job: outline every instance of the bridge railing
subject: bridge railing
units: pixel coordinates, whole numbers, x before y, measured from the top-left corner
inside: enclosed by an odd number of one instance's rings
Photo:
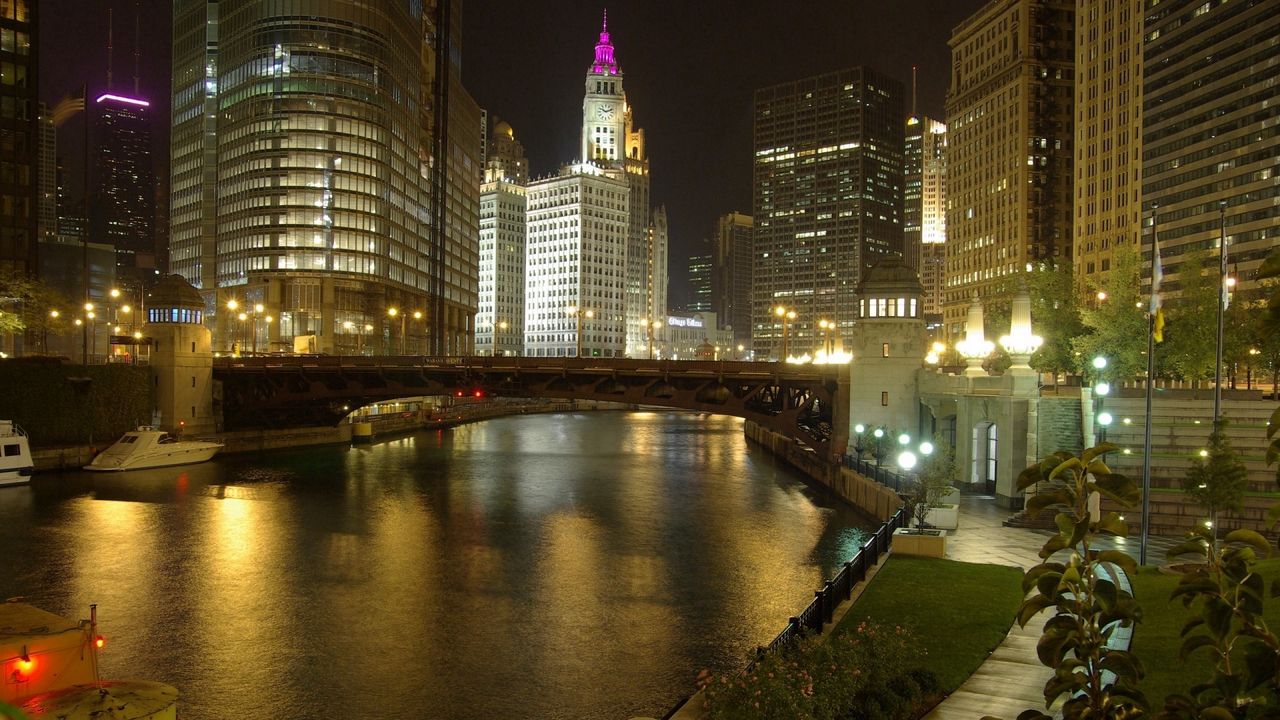
[[[857,457],[846,455],[844,459],[845,466],[860,474],[892,489],[900,494],[905,494],[913,491],[917,481],[917,476],[912,473],[903,473],[886,466],[882,466],[877,463]]]

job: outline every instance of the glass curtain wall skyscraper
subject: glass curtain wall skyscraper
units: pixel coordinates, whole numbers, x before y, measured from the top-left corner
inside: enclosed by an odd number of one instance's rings
[[[298,346],[329,353],[421,351],[447,353],[470,352],[477,299],[479,163],[479,110],[459,82],[460,1],[363,3],[352,0],[310,0],[288,3],[259,0],[177,0],[174,8],[171,267],[201,290],[215,323],[215,349],[228,349],[251,321],[256,349],[291,350]]]
[[[859,67],[757,90],[754,99],[754,245],[752,338],[756,359],[778,359],[785,334],[795,355],[814,349],[819,339],[821,319],[836,323],[841,337],[846,337],[857,317],[855,297],[862,271],[888,255],[903,252],[902,208],[904,136],[902,83],[871,68]]]
[[[0,3],[0,72],[0,272],[7,274],[32,274],[36,271],[37,195],[37,160],[39,149],[36,40],[38,3],[33,0],[10,0]]]

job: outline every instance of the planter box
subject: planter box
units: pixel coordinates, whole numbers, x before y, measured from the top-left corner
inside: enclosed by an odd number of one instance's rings
[[[938,506],[930,507],[925,520],[927,524],[937,528],[954,530],[958,528],[959,510],[959,506],[955,504],[942,504]]]
[[[893,552],[905,555],[911,555],[941,558],[945,556],[945,547],[946,535],[944,530],[926,530],[921,534],[914,534],[919,531],[911,531],[905,528],[895,530],[891,544]]]

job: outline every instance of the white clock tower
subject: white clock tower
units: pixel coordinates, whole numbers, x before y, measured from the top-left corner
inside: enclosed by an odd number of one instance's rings
[[[622,162],[626,155],[627,139],[626,117],[628,113],[620,69],[614,57],[614,50],[607,28],[607,11],[598,42],[595,47],[595,58],[586,76],[581,143],[581,160],[608,166]]]

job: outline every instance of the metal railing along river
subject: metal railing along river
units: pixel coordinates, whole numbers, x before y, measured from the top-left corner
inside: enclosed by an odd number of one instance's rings
[[[743,672],[749,673],[766,653],[782,650],[803,637],[806,633],[820,634],[825,624],[831,622],[835,608],[842,602],[850,599],[854,587],[865,579],[869,568],[879,562],[880,557],[889,551],[893,534],[896,529],[907,526],[909,520],[904,509],[900,509],[879,528],[820,590],[815,591],[813,600],[796,616],[791,617],[782,631],[766,646],[758,647],[754,656]],[[662,719],[669,720],[687,703],[692,696],[687,696],[678,702]]]

